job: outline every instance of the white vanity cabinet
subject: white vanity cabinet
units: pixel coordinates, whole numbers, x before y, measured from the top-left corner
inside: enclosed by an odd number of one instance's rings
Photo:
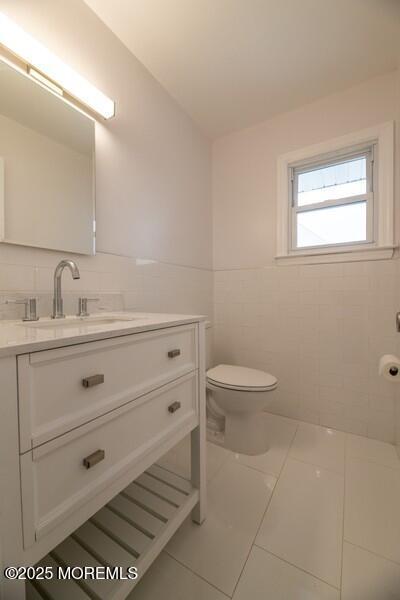
[[[2,466],[1,543],[3,567],[23,565],[62,566],[137,566],[140,577],[189,513],[200,524],[205,517],[205,396],[204,323],[199,319],[147,331],[124,333],[73,344],[70,337],[65,345],[48,344],[46,348],[0,358],[1,394],[1,438]],[[136,583],[130,580],[67,582],[54,579],[32,583],[3,581],[3,600],[19,600],[26,597],[60,600],[74,598],[123,600]],[[192,441],[192,474],[190,482],[154,464],[162,455],[191,432]]]
[[[77,427],[111,411],[163,385],[197,369],[198,361],[197,325],[187,325],[175,328],[149,332],[28,354],[18,357],[18,385],[20,413],[20,449],[24,452],[49,441]]]

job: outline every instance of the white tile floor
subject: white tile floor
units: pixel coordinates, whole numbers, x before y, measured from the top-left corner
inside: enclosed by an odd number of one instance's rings
[[[194,525],[188,518],[130,596],[132,600],[299,600],[400,600],[400,462],[392,445],[272,415],[264,414],[265,426],[271,448],[266,455],[255,457],[238,455],[208,442],[208,518],[201,527]],[[189,445],[186,439],[160,461],[163,466],[184,476],[189,476]]]

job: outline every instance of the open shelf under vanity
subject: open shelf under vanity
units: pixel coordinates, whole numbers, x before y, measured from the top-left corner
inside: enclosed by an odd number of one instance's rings
[[[55,575],[59,566],[66,572],[66,567],[121,567],[124,574],[129,567],[136,567],[140,578],[179,526],[190,513],[199,500],[199,492],[189,481],[154,464],[40,561],[37,566],[50,567]],[[27,600],[123,600],[137,583],[132,579],[79,579],[46,579],[27,583]]]

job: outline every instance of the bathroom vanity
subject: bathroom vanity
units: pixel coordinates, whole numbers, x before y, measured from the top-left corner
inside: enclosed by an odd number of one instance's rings
[[[61,321],[45,320],[30,323],[14,322],[0,323],[1,436],[1,566],[42,566],[55,574],[57,566],[106,566],[138,569],[139,579],[189,513],[199,524],[205,519],[205,325],[202,317],[151,314],[123,313],[84,318],[70,317]],[[123,600],[135,585],[136,580],[58,580],[35,579],[34,587],[30,582],[2,580],[2,598],[9,600],[34,599],[75,600],[86,599]],[[155,465],[160,457],[190,432],[191,436],[191,482]]]

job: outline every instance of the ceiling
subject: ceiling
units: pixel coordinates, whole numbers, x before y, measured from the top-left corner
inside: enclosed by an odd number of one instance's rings
[[[400,55],[400,0],[112,0],[84,0],[135,55],[203,130],[211,138],[251,125],[382,73],[395,69]]]

